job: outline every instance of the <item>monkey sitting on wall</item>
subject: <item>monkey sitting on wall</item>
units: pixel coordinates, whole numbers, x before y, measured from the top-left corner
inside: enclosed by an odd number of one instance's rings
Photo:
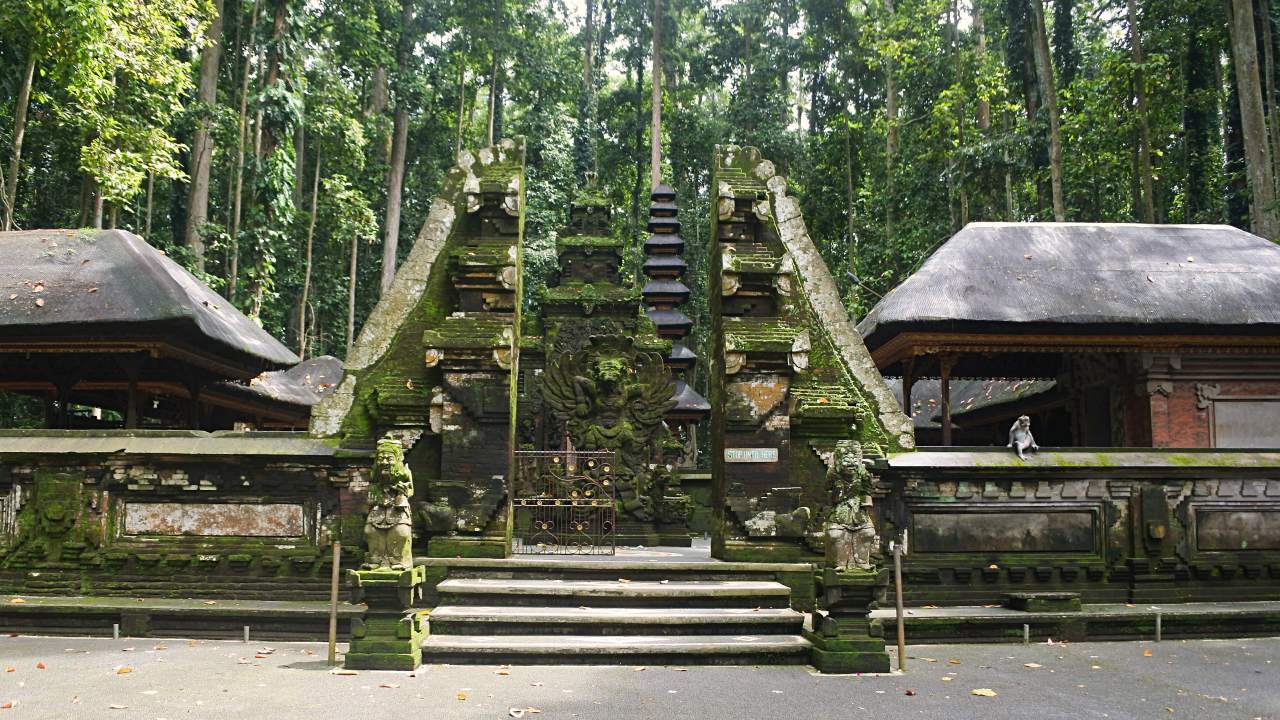
[[[1036,443],[1030,428],[1030,417],[1022,414],[1011,427],[1009,433],[1009,442],[1007,447],[1014,449],[1020,459],[1025,460],[1024,452],[1029,449],[1037,452],[1039,448]]]

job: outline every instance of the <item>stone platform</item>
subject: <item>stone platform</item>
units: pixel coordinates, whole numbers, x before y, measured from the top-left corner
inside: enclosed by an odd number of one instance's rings
[[[1280,636],[1280,600],[1212,603],[1174,603],[1161,605],[1104,603],[1083,605],[1080,610],[1064,612],[1022,611],[1003,607],[961,606],[929,608],[907,608],[906,635],[908,644],[947,642],[1022,642],[1024,624],[1030,625],[1032,642],[1043,642],[1047,639],[1075,641],[1092,640],[1149,640],[1155,637],[1157,612],[1161,614],[1162,637],[1166,639],[1256,637]],[[897,631],[893,608],[875,610],[871,616],[882,621],[886,637],[892,638]]]
[[[121,637],[243,638],[243,627],[249,626],[251,639],[274,640],[324,640],[328,632],[329,603],[322,601],[283,601],[175,599],[61,596],[7,596],[0,596],[0,632],[39,635],[111,637],[114,625],[119,625]],[[351,620],[364,614],[365,606],[344,602],[339,604],[339,638],[345,640],[349,635]]]

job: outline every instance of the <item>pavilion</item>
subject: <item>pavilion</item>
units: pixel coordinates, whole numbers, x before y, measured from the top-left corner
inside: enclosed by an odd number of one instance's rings
[[[1044,434],[1070,446],[1191,447],[1280,447],[1280,245],[1230,226],[1061,223],[973,223],[964,228],[872,309],[857,326],[883,375],[900,377],[909,397],[920,379],[938,380],[940,444],[952,445],[959,415],[951,385],[956,380],[1035,380],[1037,393],[964,409],[970,424],[1005,424],[1029,410]]]
[[[318,394],[336,385],[342,370],[336,359],[316,359],[301,367],[295,354],[185,269],[142,239],[126,231],[60,230],[0,232],[0,390],[42,398],[45,403],[45,426],[52,428],[88,427],[230,429],[239,425],[279,428],[305,428]],[[115,417],[72,411],[76,406],[114,412]]]

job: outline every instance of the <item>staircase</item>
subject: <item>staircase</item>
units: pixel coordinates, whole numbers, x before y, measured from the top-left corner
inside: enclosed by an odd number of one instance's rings
[[[425,663],[534,664],[662,664],[687,665],[808,664],[811,645],[800,635],[805,615],[790,608],[791,590],[774,579],[775,574],[744,563],[681,563],[678,567],[599,561],[594,562],[502,561],[472,561],[480,566],[451,567],[449,577],[436,587],[440,602],[429,614],[429,636],[422,646]]]

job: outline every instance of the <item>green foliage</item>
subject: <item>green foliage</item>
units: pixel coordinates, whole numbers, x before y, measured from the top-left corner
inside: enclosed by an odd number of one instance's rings
[[[317,158],[321,181],[308,299],[309,354],[343,352],[351,238],[357,235],[357,324],[377,302],[393,111],[402,104],[410,116],[399,251],[407,254],[459,146],[475,148],[487,142],[489,91],[495,88],[495,135],[528,137],[525,310],[536,307],[553,265],[553,249],[569,201],[594,172],[598,191],[620,210],[615,230],[625,239],[628,282],[637,280],[648,197],[652,0],[593,0],[592,82],[583,83],[583,4],[554,0],[499,0],[406,5],[392,0],[224,0],[221,62],[214,105],[197,104],[193,89],[213,5],[207,0],[0,0],[0,159],[8,160],[21,72],[32,55],[37,61],[16,210],[19,227],[78,226],[92,221],[95,190],[123,227],[139,232],[190,267],[196,262],[183,241],[191,135],[197,118],[211,118],[214,147],[204,279],[294,345]],[[756,144],[788,177],[818,246],[856,314],[864,312],[967,221],[1049,219],[1048,123],[1031,59],[1030,0],[665,0],[662,4],[663,176],[678,191],[693,299],[682,309],[696,321],[690,342],[705,358],[707,243],[710,150],[717,143]],[[1223,146],[1232,136],[1224,9],[1218,0],[1142,0],[1139,5],[1158,221],[1239,221],[1239,154]],[[1134,73],[1125,8],[1106,0],[1052,0],[1044,5],[1060,103],[1068,220],[1127,221],[1136,217]],[[896,153],[888,157],[887,74],[892,69],[897,90]],[[246,107],[242,152],[240,101]]]

